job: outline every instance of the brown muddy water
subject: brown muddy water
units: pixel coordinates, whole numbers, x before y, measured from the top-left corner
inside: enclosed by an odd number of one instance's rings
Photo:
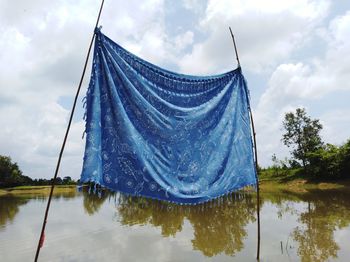
[[[156,202],[104,193],[100,197],[86,192],[71,192],[56,195],[52,203],[47,226],[45,243],[38,261],[148,261],[153,262],[162,261],[255,261],[256,249],[256,201],[254,193],[237,194],[222,201],[201,206],[185,207],[163,204]],[[291,193],[284,192],[262,193],[261,200],[261,261],[350,261],[350,191],[342,190],[328,190],[303,193]],[[0,196],[0,261],[33,261],[47,198],[44,194],[26,195]]]

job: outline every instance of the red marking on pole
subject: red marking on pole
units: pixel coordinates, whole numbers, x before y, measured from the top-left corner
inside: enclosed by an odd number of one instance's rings
[[[40,243],[39,244],[40,248],[42,248],[45,240],[45,234],[44,231],[40,238]]]

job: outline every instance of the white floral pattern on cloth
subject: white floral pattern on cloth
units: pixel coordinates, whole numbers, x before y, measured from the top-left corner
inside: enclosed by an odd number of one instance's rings
[[[113,190],[133,195],[142,196],[185,204],[195,204],[213,199],[246,186],[256,184],[257,179],[254,164],[249,115],[249,99],[247,87],[240,68],[221,75],[203,77],[178,74],[162,69],[143,60],[125,50],[97,30],[91,78],[86,98],[86,144],[81,182],[92,181]]]

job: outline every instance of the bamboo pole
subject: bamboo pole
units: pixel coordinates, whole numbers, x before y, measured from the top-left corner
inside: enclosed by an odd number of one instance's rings
[[[238,64],[238,68],[242,67],[240,65],[239,56],[238,58],[238,53],[235,40],[234,35],[230,26],[229,28],[233,42],[234,46],[235,53],[236,55],[236,59]]]
[[[38,243],[34,261],[36,262],[37,261],[39,256],[40,250],[43,244],[45,236],[45,230],[47,222],[48,214],[50,207],[51,202],[54,188],[60,165],[62,157],[68,136],[74,113],[77,101],[85,74],[89,57],[94,39],[95,39],[95,33],[93,33],[88,50],[83,70],[78,87],[73,104],[68,124],[65,134],[64,138],[59,155],[56,167],[54,176],[52,180],[50,193],[49,196],[42,226],[40,237]],[[100,18],[104,3],[104,0],[102,0],[97,19],[95,26],[95,28],[98,26]]]
[[[255,160],[256,177],[257,193],[257,252],[256,259],[260,261],[260,192],[258,174],[258,160],[257,155],[256,136],[255,127],[252,113],[248,95],[247,96],[249,113],[251,121],[251,125],[253,137],[254,156]],[[229,27],[229,28],[231,35],[233,41],[236,58],[238,64],[238,68],[240,68],[240,62],[239,60],[237,48],[234,36],[231,27]]]
[[[255,159],[256,177],[257,183],[256,181],[257,189],[257,225],[258,229],[257,242],[257,254],[256,259],[259,260],[260,260],[260,191],[258,175],[258,165],[257,154],[256,139],[256,135],[255,128],[251,108],[249,105],[249,110],[251,121],[252,130],[253,134],[254,148]]]

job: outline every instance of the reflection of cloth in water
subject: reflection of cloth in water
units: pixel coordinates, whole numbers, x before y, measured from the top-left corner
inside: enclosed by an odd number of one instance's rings
[[[184,225],[184,220],[191,224],[193,231],[191,243],[192,243],[193,249],[201,251],[206,256],[214,256],[223,252],[228,255],[233,255],[244,248],[244,241],[248,236],[247,225],[255,220],[256,208],[256,200],[251,193],[233,193],[224,198],[217,199],[200,205],[192,206],[182,206],[158,201],[148,200],[141,198],[133,198],[122,196],[121,195],[117,203],[118,214],[121,224],[130,226],[137,225],[150,225],[159,228],[163,237],[176,236],[176,234],[184,230],[189,230]]]

